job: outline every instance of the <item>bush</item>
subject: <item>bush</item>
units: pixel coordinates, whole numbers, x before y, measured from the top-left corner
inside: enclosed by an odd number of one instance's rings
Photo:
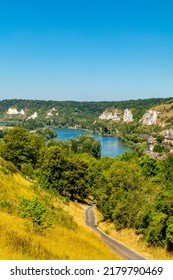
[[[19,207],[19,213],[22,218],[29,218],[32,224],[33,229],[35,229],[41,231],[41,232],[48,228],[52,226],[54,217],[54,213],[52,209],[51,209],[46,205],[42,202],[35,198],[31,200],[26,199],[22,198],[24,199],[21,199]]]
[[[1,199],[0,202],[0,208],[1,212],[2,210],[7,212],[10,213],[12,212],[12,203],[7,199]]]

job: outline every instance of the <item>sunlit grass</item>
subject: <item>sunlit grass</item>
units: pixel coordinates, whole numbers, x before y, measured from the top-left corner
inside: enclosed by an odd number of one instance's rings
[[[96,233],[89,229],[85,225],[81,226],[75,231],[67,229],[57,225],[52,229],[48,230],[45,234],[40,234],[27,230],[24,220],[18,217],[5,213],[0,213],[0,259],[48,259],[46,260],[55,259],[64,259],[68,260],[77,259],[83,260],[92,259],[96,260],[99,259],[118,259],[110,250],[101,240]]]

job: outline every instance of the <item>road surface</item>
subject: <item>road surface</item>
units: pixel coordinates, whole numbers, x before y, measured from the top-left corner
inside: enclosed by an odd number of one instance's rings
[[[85,211],[85,221],[88,226],[92,228],[98,233],[99,233],[102,239],[110,246],[113,251],[120,255],[125,259],[130,260],[146,260],[146,258],[119,242],[110,237],[97,227],[94,214],[93,209],[94,206],[89,206]]]

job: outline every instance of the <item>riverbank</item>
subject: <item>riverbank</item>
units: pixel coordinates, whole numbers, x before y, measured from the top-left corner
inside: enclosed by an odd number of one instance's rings
[[[87,134],[93,136],[96,140],[100,141],[101,145],[101,156],[108,156],[113,157],[118,156],[124,153],[125,151],[130,150],[130,148],[122,143],[117,137],[111,136],[105,136],[96,134],[85,130],[86,135]],[[57,133],[57,135],[56,139],[65,140],[69,139],[70,138],[75,138],[77,137],[84,132],[84,130],[82,129],[64,129],[60,128],[62,129],[57,129],[53,130]]]

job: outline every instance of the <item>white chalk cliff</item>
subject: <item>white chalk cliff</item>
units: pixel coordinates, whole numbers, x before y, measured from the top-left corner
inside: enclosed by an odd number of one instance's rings
[[[25,113],[23,109],[20,110],[22,111],[19,111],[15,108],[12,107],[8,109],[7,114],[10,115],[25,115]]]
[[[133,122],[133,115],[131,111],[132,110],[126,109],[124,110],[123,121],[126,122]]]
[[[141,120],[142,122],[142,124],[147,125],[152,125],[157,123],[158,116],[158,112],[153,110],[150,110],[146,112],[143,116]]]
[[[21,112],[20,110],[19,114],[24,115],[25,115],[25,113],[23,109],[21,109]]]
[[[35,119],[39,116],[38,115],[36,111],[35,113],[31,115],[31,116],[27,118],[27,120],[31,119]]]
[[[47,113],[48,118],[49,117],[53,116],[53,112],[57,111],[55,110],[57,109],[53,108]],[[56,113],[56,115],[57,115],[57,114]]]
[[[109,111],[107,110],[102,113],[99,117],[100,120],[110,120],[119,121],[120,119],[121,118],[117,115],[119,114],[117,110],[116,109]]]

